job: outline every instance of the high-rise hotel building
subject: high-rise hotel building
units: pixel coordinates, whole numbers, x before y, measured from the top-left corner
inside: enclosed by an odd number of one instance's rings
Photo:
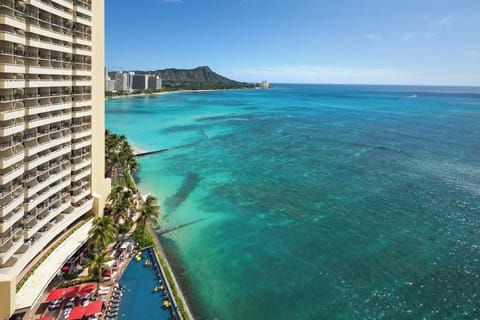
[[[45,249],[88,214],[101,215],[110,183],[104,175],[104,0],[0,0],[0,319],[8,319],[15,310],[16,286],[31,265],[31,261],[45,254]]]

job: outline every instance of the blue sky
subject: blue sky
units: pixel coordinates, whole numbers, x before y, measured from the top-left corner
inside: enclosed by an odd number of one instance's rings
[[[272,82],[329,83],[471,85],[480,86],[480,0],[474,0],[309,0],[105,0],[106,18],[106,64],[109,69],[138,70],[154,70],[172,67],[185,68],[207,65],[217,72],[237,80],[254,82],[266,79]]]

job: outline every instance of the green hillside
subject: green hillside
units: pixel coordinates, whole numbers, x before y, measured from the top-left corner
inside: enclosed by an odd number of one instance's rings
[[[247,88],[253,87],[253,84],[235,81],[227,78],[214,72],[207,66],[203,66],[192,69],[177,69],[171,68],[162,70],[158,70],[144,73],[159,75],[162,79],[164,89],[190,89],[194,90],[211,89],[224,89]]]

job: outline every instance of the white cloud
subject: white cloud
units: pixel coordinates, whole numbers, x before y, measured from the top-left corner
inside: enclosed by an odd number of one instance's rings
[[[364,38],[368,40],[378,40],[382,38],[382,36],[378,34],[368,33],[366,34],[364,34],[363,37]]]
[[[409,41],[415,38],[416,37],[416,33],[414,32],[409,32],[411,33],[407,33],[403,34],[402,39],[405,41]]]
[[[439,19],[437,24],[440,26],[449,27],[453,25],[456,21],[456,17],[454,16],[446,16]]]

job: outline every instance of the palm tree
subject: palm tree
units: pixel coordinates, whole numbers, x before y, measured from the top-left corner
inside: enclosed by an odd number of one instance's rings
[[[110,217],[97,217],[93,222],[92,228],[89,231],[90,238],[90,242],[94,247],[98,251],[104,250],[116,237],[117,232],[117,228],[112,218]]]
[[[117,223],[121,218],[125,219],[131,211],[133,209],[135,209],[135,205],[134,200],[135,196],[135,192],[131,189],[126,186],[122,183],[120,183],[113,186],[109,195],[107,199],[111,202],[111,211],[114,216],[114,218]]]
[[[97,293],[98,295],[98,290],[101,279],[102,280],[103,276],[103,272],[106,270],[111,270],[111,268],[108,264],[109,261],[113,260],[113,257],[111,257],[107,256],[107,254],[106,250],[102,250],[99,252],[95,253],[92,259],[92,260],[87,261],[86,266],[87,264],[88,268],[89,275],[94,275],[96,279],[97,285]]]
[[[145,235],[146,224],[147,220],[151,222],[154,227],[158,224],[158,217],[160,213],[160,205],[159,207],[157,198],[151,195],[148,195],[144,203],[140,208],[140,219],[144,234]]]
[[[116,179],[118,174],[124,175],[124,178],[126,178],[124,174],[126,170],[129,175],[131,171],[134,171],[138,167],[138,163],[133,152],[132,148],[128,142],[126,137],[122,135],[115,134],[106,129],[105,134],[105,155],[106,159],[105,163],[106,169],[105,171],[109,177],[111,177],[114,182]]]

